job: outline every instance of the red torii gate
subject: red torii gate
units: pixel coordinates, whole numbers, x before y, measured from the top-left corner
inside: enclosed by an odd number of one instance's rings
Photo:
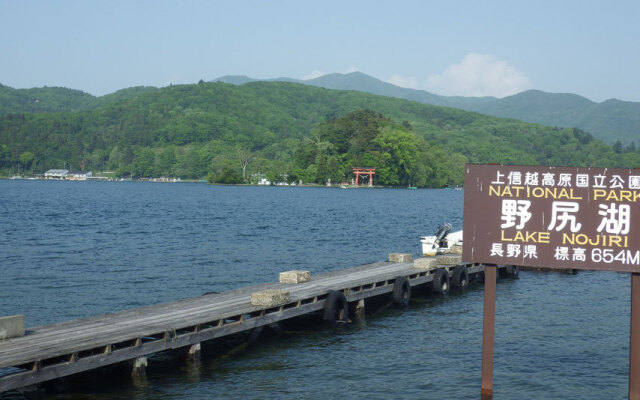
[[[355,186],[357,187],[359,183],[359,176],[362,175],[369,175],[369,179],[368,186],[371,187],[373,186],[373,176],[375,173],[375,169],[377,168],[365,167],[353,167],[353,172],[355,175]]]

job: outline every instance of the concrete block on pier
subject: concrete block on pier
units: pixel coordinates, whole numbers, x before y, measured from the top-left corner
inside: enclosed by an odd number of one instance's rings
[[[0,340],[24,336],[25,332],[25,315],[15,315],[13,316],[8,316],[0,317]]]
[[[452,254],[457,254],[461,255],[462,253],[462,245],[456,244],[457,245],[452,245],[449,252]]]
[[[291,297],[289,290],[272,289],[262,291],[258,292],[251,293],[251,304],[255,306],[260,306],[271,307],[281,305],[286,303],[290,301]]]
[[[310,271],[291,270],[293,271],[287,271],[279,273],[279,282],[286,284],[296,284],[310,281]]]
[[[402,263],[411,262],[412,260],[412,254],[404,253],[390,253],[389,256],[389,261],[392,262]]]
[[[427,270],[435,269],[437,267],[438,263],[436,258],[428,257],[422,257],[424,258],[419,258],[414,261],[414,268],[420,269]]]
[[[437,264],[439,265],[443,265],[452,266],[461,264],[461,256],[459,255],[448,255],[444,256],[441,256],[437,257]]]

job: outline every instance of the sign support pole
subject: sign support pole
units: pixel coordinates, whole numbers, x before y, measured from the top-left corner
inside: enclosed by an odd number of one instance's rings
[[[631,273],[631,299],[630,348],[629,371],[629,400],[640,400],[640,273]]]
[[[495,314],[496,285],[497,273],[497,266],[494,264],[485,265],[484,278],[485,283],[484,294],[483,327],[482,369],[481,378],[481,396],[491,398],[493,390],[493,370],[494,348]]]

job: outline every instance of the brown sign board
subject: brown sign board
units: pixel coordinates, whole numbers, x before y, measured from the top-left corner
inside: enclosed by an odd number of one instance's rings
[[[514,265],[564,269],[580,269],[640,272],[640,169],[623,169],[465,164],[464,194],[463,261],[468,262]]]

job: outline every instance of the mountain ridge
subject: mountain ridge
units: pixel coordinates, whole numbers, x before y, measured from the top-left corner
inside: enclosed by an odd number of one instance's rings
[[[45,86],[41,88],[15,89],[0,83],[0,115],[11,113],[36,112],[64,112],[85,111],[97,108],[103,105],[135,97],[147,91],[158,90],[158,88],[150,86],[137,86],[121,89],[109,94],[97,97],[80,90],[61,87],[51,87]]]
[[[550,93],[538,90],[529,90],[502,98],[489,97],[442,96],[422,90],[403,88],[370,76],[361,72],[353,72],[345,74],[337,73],[328,74],[311,79],[303,80],[284,77],[269,79],[256,79],[242,75],[229,75],[218,78],[213,81],[241,85],[262,81],[273,82],[291,82],[333,90],[349,90],[419,102],[425,104],[449,107],[505,118],[511,118],[523,121],[561,127],[575,127],[589,132],[606,143],[613,144],[618,141],[626,145],[640,143],[640,103],[613,99],[609,99],[598,103],[579,95],[568,93]],[[15,89],[0,83],[0,114],[28,112],[62,112],[91,110],[116,101],[135,98],[144,92],[159,89],[151,86],[138,86],[119,90],[113,93],[97,97],[79,90],[59,87],[50,87],[23,89]]]
[[[440,96],[427,91],[400,87],[359,72],[344,73],[333,73],[306,80],[290,80],[303,84],[337,90],[352,90],[415,101],[426,104],[456,108],[506,118],[513,118],[528,122],[561,127],[575,127],[588,131],[598,138],[608,143],[619,141],[623,143],[640,142],[640,103],[613,99],[609,99],[598,103],[577,94],[565,93],[551,93],[533,89],[502,98],[489,97]],[[234,76],[243,78],[245,82],[266,81],[278,81],[284,78],[260,80],[244,76]],[[227,77],[218,78],[213,80],[237,85]]]

